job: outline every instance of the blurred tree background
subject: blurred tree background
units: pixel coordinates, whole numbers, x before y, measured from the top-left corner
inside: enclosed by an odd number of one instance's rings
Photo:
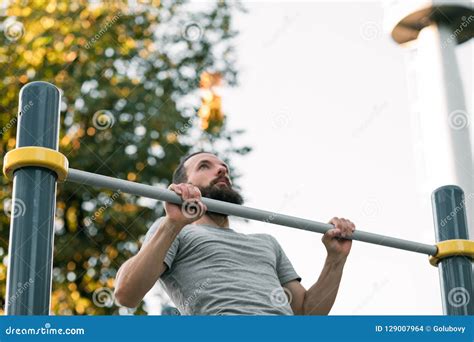
[[[195,150],[204,149],[215,152],[231,165],[232,155],[249,153],[250,147],[237,145],[234,140],[242,131],[227,130],[218,92],[219,85],[236,86],[237,76],[233,43],[237,33],[232,27],[232,14],[243,9],[238,3],[222,1],[209,2],[197,9],[183,1],[56,1],[36,0],[32,1],[5,1],[0,9],[0,118],[2,155],[15,147],[16,123],[19,90],[26,83],[40,80],[53,83],[62,90],[60,151],[67,156],[72,167],[133,181],[165,187],[169,185],[172,173],[182,155]],[[69,184],[59,184],[58,188],[54,255],[52,312],[58,315],[147,313],[142,306],[132,311],[117,306],[111,297],[115,275],[120,265],[137,252],[148,227],[164,212],[161,203],[125,194]],[[2,177],[0,200],[4,213],[0,222],[0,293],[2,309],[5,303],[6,273],[10,216],[21,214],[17,208],[11,208],[12,183]]]

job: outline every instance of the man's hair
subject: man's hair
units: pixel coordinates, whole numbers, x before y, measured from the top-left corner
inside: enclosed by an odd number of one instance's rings
[[[184,183],[186,183],[188,179],[187,176],[187,172],[185,167],[184,164],[188,159],[198,154],[205,153],[214,154],[214,153],[206,151],[199,151],[186,155],[180,159],[180,162],[173,174],[172,182],[175,184]]]

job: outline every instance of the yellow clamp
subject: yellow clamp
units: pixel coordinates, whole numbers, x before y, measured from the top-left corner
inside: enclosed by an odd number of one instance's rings
[[[10,151],[6,154],[4,158],[3,173],[7,178],[12,179],[14,171],[20,168],[28,166],[36,166],[46,168],[54,171],[57,175],[58,181],[62,182],[66,179],[68,172],[68,159],[62,154],[55,150],[43,147],[27,146],[29,147],[20,147]]]
[[[470,240],[459,239],[450,240],[442,241],[436,244],[438,250],[436,254],[430,257],[430,264],[436,267],[440,260],[447,257],[458,256],[465,256],[474,259],[474,241]]]

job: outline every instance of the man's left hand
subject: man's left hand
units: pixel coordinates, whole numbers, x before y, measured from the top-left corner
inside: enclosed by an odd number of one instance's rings
[[[328,223],[334,225],[334,228],[330,229],[323,235],[322,240],[326,248],[328,253],[328,257],[336,259],[343,259],[347,258],[351,249],[352,243],[352,239],[345,239],[346,237],[350,237],[354,231],[355,227],[354,223],[349,220],[342,218],[334,217]]]

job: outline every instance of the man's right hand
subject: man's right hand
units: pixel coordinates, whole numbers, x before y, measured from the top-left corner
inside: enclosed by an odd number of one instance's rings
[[[181,183],[179,184],[172,184],[167,188],[173,191],[181,197],[183,201],[182,205],[172,204],[174,203],[165,202],[165,210],[167,219],[182,229],[186,225],[191,223],[199,219],[206,213],[207,209],[206,205],[201,200],[201,193],[198,187],[188,183]]]

